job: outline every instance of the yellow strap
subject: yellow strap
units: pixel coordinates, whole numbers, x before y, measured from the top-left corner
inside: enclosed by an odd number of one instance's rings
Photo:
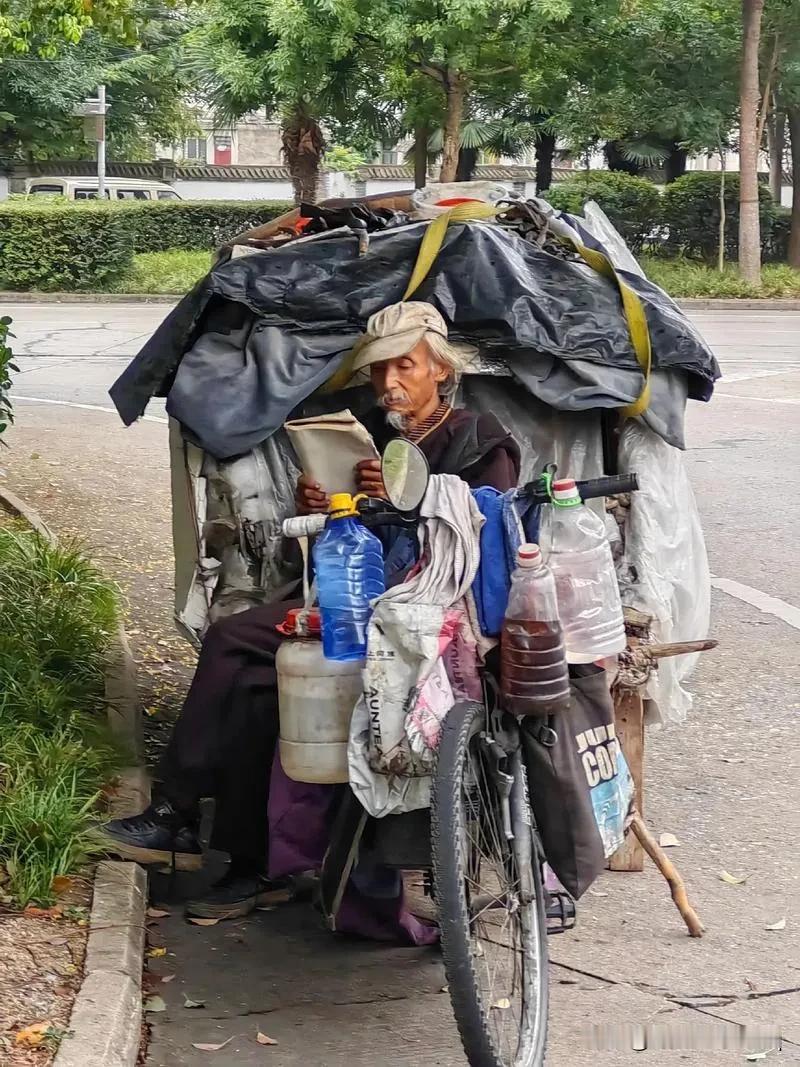
[[[638,295],[617,273],[609,259],[601,252],[590,249],[574,240],[569,242],[590,267],[600,274],[616,282],[621,298],[624,312],[636,358],[644,377],[643,389],[636,401],[621,410],[624,415],[630,417],[641,415],[648,408],[651,395],[650,381],[652,361],[651,343],[648,325],[643,305]]]
[[[650,380],[652,361],[652,351],[648,325],[643,305],[638,295],[621,279],[610,261],[603,253],[589,248],[574,240],[569,240],[571,245],[591,268],[617,285],[636,358],[644,377],[643,389],[636,401],[622,409],[622,413],[629,417],[640,415],[648,408],[651,394]],[[449,223],[492,218],[505,209],[478,202],[468,202],[451,207],[431,221],[424,234],[413,271],[403,298],[407,301],[424,281],[441,249]],[[323,387],[324,393],[333,392],[344,387],[351,378],[353,357],[349,354],[341,367]]]
[[[426,278],[442,246],[449,223],[492,218],[506,207],[498,208],[486,203],[476,201],[456,205],[439,215],[428,225],[422,240],[412,275],[402,299],[407,301]]]

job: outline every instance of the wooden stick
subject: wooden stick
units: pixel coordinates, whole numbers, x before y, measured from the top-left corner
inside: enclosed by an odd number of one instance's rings
[[[653,644],[646,646],[640,646],[651,658],[656,659],[696,653],[715,649],[718,645],[718,641],[711,639],[700,640],[662,644]]]
[[[686,924],[691,937],[701,937],[705,928],[689,903],[684,883],[678,871],[648,829],[637,811],[633,816],[630,827],[669,885],[672,898]]]

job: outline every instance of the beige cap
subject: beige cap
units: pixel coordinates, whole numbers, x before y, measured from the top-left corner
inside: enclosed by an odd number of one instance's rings
[[[380,310],[369,318],[366,331],[353,350],[353,361],[351,370],[354,374],[374,364],[402,356],[408,352],[429,333],[435,333],[447,340],[448,334],[447,326],[442,316],[434,306],[426,302],[410,301],[396,303]]]

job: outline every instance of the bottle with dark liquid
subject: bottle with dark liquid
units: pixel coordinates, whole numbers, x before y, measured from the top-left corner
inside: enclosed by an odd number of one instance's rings
[[[517,567],[512,576],[512,583],[501,639],[501,689],[505,708],[514,715],[548,716],[568,710],[570,701],[569,680],[563,631],[559,620],[554,577],[543,561],[538,545],[522,544],[518,551]]]

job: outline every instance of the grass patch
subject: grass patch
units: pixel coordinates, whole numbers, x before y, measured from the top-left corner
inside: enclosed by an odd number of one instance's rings
[[[53,545],[34,532],[5,525],[0,527],[0,822],[0,862],[8,876],[2,888],[22,906],[32,901],[46,905],[53,900],[53,879],[80,868],[92,851],[91,834],[97,820],[97,805],[103,788],[122,760],[108,735],[103,706],[105,653],[117,621],[117,593],[75,544]]]
[[[800,298],[800,272],[784,264],[765,264],[762,271],[762,286],[755,287],[742,280],[735,265],[727,265],[722,273],[714,268],[688,259],[669,259],[656,256],[642,256],[641,264],[649,279],[663,288],[674,298]]]
[[[177,250],[135,254],[132,267],[116,281],[109,291],[120,293],[139,294],[171,294],[182,295],[191,289],[210,269],[212,258],[208,251],[188,251]]]

